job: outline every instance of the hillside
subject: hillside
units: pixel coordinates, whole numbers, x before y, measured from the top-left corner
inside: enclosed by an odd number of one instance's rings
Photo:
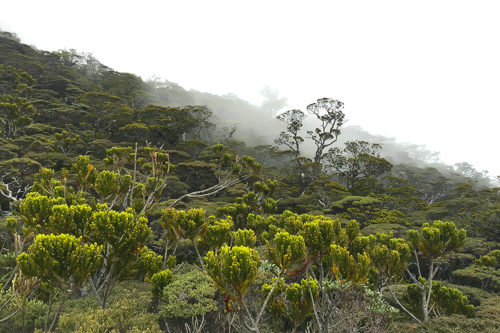
[[[500,193],[489,178],[466,163],[450,166],[438,164],[434,154],[418,146],[409,147],[346,125],[343,102],[323,97],[302,110],[281,111],[285,102],[272,94],[264,105],[257,107],[234,96],[218,96],[186,89],[167,81],[151,80],[146,82],[134,74],[116,72],[88,54],[65,50],[49,53],[21,43],[13,34],[0,31],[0,234],[3,242],[0,254],[0,329],[29,332],[42,331],[221,332],[328,331],[397,332],[411,328],[416,332],[500,331],[498,322],[500,282]]]

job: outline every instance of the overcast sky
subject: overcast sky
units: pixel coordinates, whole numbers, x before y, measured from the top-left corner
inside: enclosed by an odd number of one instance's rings
[[[445,163],[470,162],[479,170],[488,169],[492,174],[500,175],[500,18],[500,1],[405,1],[401,0],[391,1],[290,1],[216,1],[145,1],[32,1],[2,1],[0,15],[0,29],[17,33],[23,42],[44,50],[73,49],[91,53],[103,63],[116,70],[134,73],[145,78],[156,75],[177,83],[186,88],[220,94],[233,93],[257,105],[262,101],[258,91],[267,85],[279,90],[281,96],[289,98],[289,108],[301,108],[321,97],[340,99],[345,103],[345,111],[350,125],[359,125],[374,134],[396,137],[398,141],[425,145],[438,152]]]

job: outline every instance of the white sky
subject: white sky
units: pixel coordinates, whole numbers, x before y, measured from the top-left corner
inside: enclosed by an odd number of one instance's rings
[[[131,72],[146,78],[156,75],[177,83],[186,88],[220,94],[233,93],[256,104],[261,102],[259,92],[265,84],[278,89],[281,96],[289,98],[289,108],[301,108],[321,97],[330,97],[344,101],[346,114],[350,125],[360,125],[371,133],[395,137],[400,141],[427,145],[431,150],[440,151],[442,161],[451,164],[464,161],[474,164],[478,170],[487,169],[494,175],[500,175],[500,39],[500,1],[409,1],[357,0],[335,1],[238,1],[220,1],[214,0],[184,1],[39,1],[7,0],[1,4],[0,29],[17,33],[23,42],[44,50],[73,49],[91,53],[103,63],[119,71]]]

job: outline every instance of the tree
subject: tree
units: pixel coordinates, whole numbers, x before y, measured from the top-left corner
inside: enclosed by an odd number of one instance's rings
[[[432,290],[429,297],[429,308],[436,317],[454,314],[461,314],[469,317],[473,315],[474,309],[473,305],[470,305],[467,296],[464,296],[458,289],[446,287],[437,281],[432,281]],[[419,317],[423,318],[421,303],[421,292],[420,287],[415,284],[409,284],[406,289],[403,298],[409,309]]]
[[[47,286],[49,293],[49,305],[46,316],[45,327],[45,332],[49,332],[55,329],[59,315],[61,312],[66,298],[78,289],[97,269],[101,263],[101,255],[102,247],[95,244],[82,244],[82,239],[71,235],[65,234],[55,235],[38,235],[35,239],[34,243],[29,247],[28,251],[18,256],[17,262],[23,274],[28,277],[37,277]],[[59,305],[50,325],[48,325],[53,301],[56,290],[60,290]]]
[[[274,89],[269,86],[265,86],[260,90],[260,94],[265,98],[260,107],[260,109],[266,111],[270,113],[274,116],[283,108],[287,105],[287,98],[280,98],[278,90]]]
[[[244,155],[240,157],[236,154],[232,153],[225,146],[218,144],[211,147],[207,153],[210,156],[215,176],[218,182],[214,185],[204,189],[191,192],[183,195],[172,202],[168,207],[174,207],[177,203],[186,198],[204,197],[215,194],[221,191],[244,181],[249,178],[258,176],[262,166],[252,157]]]
[[[213,112],[209,108],[205,106],[187,106],[183,109],[189,114],[189,121],[186,127],[186,132],[189,133],[192,138],[201,141],[204,131],[206,135],[211,128],[215,128],[214,124],[209,121],[213,117]],[[185,137],[183,137],[183,141],[185,141]]]
[[[336,147],[329,150],[324,157],[326,164],[326,168],[332,171],[344,179],[347,189],[351,190],[357,181],[370,177],[377,177],[392,169],[392,164],[380,156],[380,152],[382,148],[380,144],[365,142],[367,141],[347,141],[343,149]]]
[[[327,98],[323,98],[316,100],[318,101],[307,106],[307,111],[315,116],[321,123],[320,127],[315,128],[313,132],[312,130],[307,131],[316,146],[316,150],[314,158],[314,162],[321,162],[324,150],[336,142],[341,132],[340,129],[344,122],[345,114],[343,113],[344,103],[338,100]]]
[[[288,147],[292,152],[295,158],[300,157],[300,145],[305,141],[299,134],[300,131],[303,125],[303,120],[305,119],[305,115],[302,111],[297,109],[292,109],[294,110],[289,110],[277,116],[277,119],[284,122],[286,125],[287,132],[282,131],[277,139],[275,139],[275,143],[279,145],[284,145]]]
[[[36,111],[35,107],[25,98],[19,97],[15,97],[11,95],[0,96],[0,116],[1,134],[5,137],[17,137],[20,133],[21,129],[29,125],[33,122],[32,116],[35,115]]]
[[[173,245],[174,247],[173,256],[181,238],[189,239],[194,246],[202,268],[205,272],[205,267],[197,246],[198,238],[202,233],[207,232],[207,221],[205,211],[202,209],[190,209],[189,211],[177,210],[173,208],[167,208],[163,210],[160,224],[165,232],[165,244],[164,261],[166,264],[167,256],[167,252]],[[217,242],[228,226],[219,224],[218,226],[209,225],[210,229],[210,233],[206,239],[209,245],[213,245]],[[224,222],[223,224],[228,224],[228,222]],[[212,217],[209,221],[213,221]]]
[[[109,180],[112,187],[106,186],[106,193],[111,196],[113,205],[119,199],[125,209],[131,207],[142,214],[149,210],[154,202],[158,200],[168,183],[167,178],[170,173],[171,166],[169,154],[160,149],[153,148],[148,146],[139,149],[136,143],[135,149],[128,147],[114,147],[107,150],[107,157],[104,161],[116,174],[101,178],[103,181]],[[100,178],[98,176],[95,185],[99,186],[99,182]],[[111,181],[110,177],[116,180]]]
[[[225,219],[217,220],[214,216],[210,216],[202,234],[202,241],[204,245],[208,246],[209,249],[217,253],[219,247],[220,247],[225,243],[229,243],[231,238],[231,231],[234,225],[232,218],[229,216]],[[247,246],[249,245],[243,244],[235,244],[241,246]],[[253,248],[253,243],[252,246],[248,246]]]
[[[262,306],[255,319],[251,318],[253,326],[252,329],[258,332],[260,320],[261,320],[267,305],[271,298],[274,294],[274,290],[277,288],[282,276],[293,267],[298,265],[304,261],[306,257],[306,249],[304,239],[301,235],[291,235],[286,232],[278,232],[274,237],[272,244],[267,243],[267,248],[266,255],[271,263],[277,266],[279,270],[278,274],[266,297],[263,302]]]
[[[302,228],[302,232],[308,251],[309,256],[312,258],[312,262],[319,268],[319,284],[322,288],[322,284],[325,277],[324,266],[331,266],[332,263],[331,258],[331,245],[334,244],[346,245],[348,240],[345,229],[341,228],[340,220],[322,219],[315,219],[315,220],[305,223]]]
[[[0,94],[8,94],[15,98],[20,97],[26,97],[33,92],[33,87],[36,83],[35,78],[28,73],[13,66],[0,65]]]
[[[332,272],[340,289],[348,288],[354,285],[362,284],[368,281],[368,276],[370,265],[370,257],[365,253],[357,253],[356,256],[352,255],[347,248],[332,243],[331,248]]]
[[[276,189],[278,182],[276,181],[272,181],[268,179],[267,182],[258,181],[253,184],[254,190],[247,193],[241,197],[236,198],[234,203],[225,205],[217,208],[217,216],[222,217],[227,216],[231,216],[235,222],[236,226],[241,227],[246,227],[247,221],[250,214],[260,214],[265,215],[274,213],[277,209],[277,205],[275,200],[269,197]]]
[[[99,131],[107,130],[109,135],[111,130],[111,126],[116,120],[112,118],[121,110],[124,108],[119,97],[103,92],[94,92],[87,92],[79,97],[80,102],[88,107],[87,118],[88,122],[90,122],[90,127],[94,134],[94,140]],[[121,117],[123,117],[122,113]]]
[[[432,225],[428,223],[423,224],[421,232],[414,230],[408,231],[408,239],[415,256],[417,273],[413,272],[407,267],[406,271],[420,292],[420,300],[419,298],[421,319],[404,307],[396,297],[393,291],[389,289],[395,299],[403,310],[419,323],[429,321],[429,315],[433,308],[431,303],[434,277],[442,265],[445,258],[465,244],[466,236],[466,232],[464,229],[458,230],[453,222],[449,222],[435,221]],[[420,263],[419,254],[426,257],[429,263],[427,278],[423,276],[423,270]]]
[[[78,135],[72,135],[66,131],[62,131],[62,132],[54,134],[55,139],[54,144],[56,147],[60,149],[62,153],[66,156],[76,147],[76,145],[80,140],[80,136]]]
[[[108,211],[104,204],[101,209],[93,213],[90,225],[90,238],[103,246],[103,264],[98,273],[91,282],[95,296],[103,309],[106,307],[108,298],[116,282],[125,278],[135,271],[136,267],[140,258],[140,252],[152,231],[147,224],[147,219],[144,217],[139,217],[131,208],[124,212]],[[101,299],[98,294],[99,289],[103,291]]]
[[[267,309],[279,320],[281,316],[285,316],[291,323],[293,327],[292,333],[296,332],[298,327],[312,314],[314,300],[319,296],[319,291],[318,282],[310,277],[307,279],[303,279],[298,283],[285,284],[283,279],[278,283]],[[265,297],[269,294],[273,286],[265,283],[262,287],[262,291]]]
[[[233,231],[231,234],[232,243],[236,246],[246,246],[252,248],[254,247],[257,239],[254,231],[250,229],[238,229],[237,231]]]
[[[411,251],[409,246],[406,241],[400,238],[394,238],[391,232],[390,234],[377,233],[376,237],[372,237],[373,241],[368,241],[369,245],[365,247],[370,258],[372,266],[376,273],[376,281],[374,281],[379,291],[380,291],[391,282],[401,277],[405,271],[407,263],[411,256]]]
[[[207,273],[213,281],[216,287],[223,293],[228,296],[226,304],[226,308],[231,311],[236,310],[232,302],[237,302],[240,311],[244,308],[243,299],[247,292],[249,287],[255,280],[257,276],[257,271],[260,261],[257,251],[254,249],[242,246],[230,247],[224,244],[217,255],[214,251],[209,251],[205,257]]]
[[[313,181],[309,189],[310,194],[317,199],[318,204],[325,209],[330,207],[332,203],[350,195],[349,191],[345,187],[338,183],[331,180],[331,177],[324,175],[320,175],[318,180]]]

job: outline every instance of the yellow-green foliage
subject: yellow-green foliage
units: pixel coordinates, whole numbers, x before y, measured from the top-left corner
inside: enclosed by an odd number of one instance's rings
[[[294,265],[301,263],[306,257],[306,249],[304,239],[301,235],[291,235],[286,232],[280,232],[275,235],[272,245],[268,245],[266,254],[270,261],[280,268],[281,271],[285,271]]]
[[[252,214],[248,214],[246,222],[246,227],[253,230],[256,234],[256,235],[260,236],[264,233],[268,234],[267,233],[267,231],[270,225],[277,225],[277,221],[275,217],[273,216],[268,216],[266,217],[259,215],[251,213]]]
[[[127,191],[132,184],[132,177],[129,175],[121,175],[118,173],[107,170],[103,170],[97,175],[95,183],[95,189],[102,199],[105,200],[113,196]]]
[[[169,269],[165,269],[165,270],[160,271],[152,275],[151,279],[152,289],[152,293],[154,297],[158,298],[162,297],[164,288],[171,283],[174,279],[174,277],[172,273]]]
[[[90,162],[90,157],[88,156],[79,155],[75,161],[72,167],[72,172],[76,174],[77,182],[78,187],[83,190],[94,184],[97,177],[98,173],[94,166]]]
[[[209,247],[209,249],[213,249],[217,248],[221,246],[225,243],[229,243],[230,239],[231,231],[234,225],[232,218],[229,215],[227,219],[218,220],[213,216],[208,217],[208,222],[202,235],[203,243]]]
[[[70,283],[78,286],[88,279],[89,276],[95,272],[101,263],[101,255],[102,247],[95,244],[81,244],[81,238],[66,234],[52,235],[38,235],[35,239],[34,243],[29,247],[27,252],[23,253],[16,258],[20,269],[26,277],[36,277],[40,278],[42,282],[48,283],[51,287],[62,287]]]
[[[93,213],[90,228],[91,238],[100,244],[106,244],[108,250],[106,256],[113,256],[123,261],[127,255],[134,255],[142,248],[152,231],[147,224],[147,219],[144,217],[139,217],[130,209],[124,212],[108,211],[97,211]]]
[[[305,319],[311,315],[313,308],[313,304],[314,300],[319,294],[318,282],[311,277],[308,279],[302,279],[300,283],[301,284],[293,283],[287,286],[285,291],[286,299],[289,303],[290,316],[295,327],[301,324]]]
[[[404,272],[411,254],[411,252],[407,242],[399,238],[393,238],[392,234],[377,234],[375,238],[375,243],[365,248],[368,253],[372,264],[378,275],[378,280],[377,282],[379,286],[384,286],[392,280],[400,277]]]
[[[20,209],[21,215],[27,227],[33,228],[42,232],[50,232],[52,227],[49,222],[49,219],[52,213],[52,206],[59,204],[64,204],[65,202],[64,198],[52,199],[34,192],[28,194],[21,204]]]
[[[243,229],[238,229],[238,230],[231,233],[231,237],[233,241],[233,246],[244,246],[252,248],[255,246],[256,240],[256,236],[254,231],[253,230]]]
[[[474,306],[470,305],[467,297],[463,295],[458,289],[446,287],[439,282],[433,280],[430,302],[429,306],[433,308],[435,316],[449,315],[454,314],[460,314],[468,316],[472,316],[474,311]],[[407,305],[407,308],[420,317],[422,317],[421,306],[421,289],[415,284],[411,284],[407,286],[406,293],[402,296]]]
[[[331,250],[330,247],[333,243],[341,245],[346,245],[347,241],[347,237],[346,230],[342,228],[338,219],[333,220],[329,219],[319,219],[305,223],[302,228],[302,232],[309,255],[319,259],[319,263],[321,263],[324,256],[328,256]]]
[[[162,216],[160,224],[163,229],[167,231],[167,236],[172,238],[177,241],[182,237],[189,239],[194,241],[197,236],[201,233],[206,224],[206,217],[203,209],[190,209],[189,211],[177,210],[173,208],[167,208],[162,211]]]
[[[140,253],[152,231],[148,226],[146,217],[139,217],[131,207],[127,211],[119,213],[115,211],[101,210],[94,212],[92,216],[92,221],[90,225],[90,238],[100,244],[104,245],[103,257],[105,258],[104,267],[107,273],[106,284],[102,298],[102,306],[105,307],[108,298],[116,281],[124,279],[128,277],[136,271],[141,258]],[[157,263],[159,258],[155,258]]]
[[[464,229],[458,230],[453,222],[449,222],[435,221],[431,226],[428,222],[423,224],[421,233],[415,230],[410,230],[408,233],[408,239],[413,248],[417,249],[427,256],[433,259],[446,255],[460,248],[465,243],[466,237],[466,232]]]
[[[141,273],[145,278],[146,280],[150,279],[154,274],[159,272],[163,267],[163,259],[161,255],[158,255],[153,251],[144,246],[139,253],[139,257],[137,261],[137,264]]]
[[[296,328],[312,315],[313,309],[313,301],[319,296],[319,291],[318,282],[310,276],[308,279],[303,279],[298,283],[285,284],[284,279],[281,278],[276,285],[269,303],[267,305],[267,310],[273,314],[278,320],[283,317],[292,323],[293,327]],[[276,278],[274,278],[271,284],[264,284],[262,287],[263,296],[266,297],[271,291],[273,286],[276,282]]]
[[[348,287],[352,285],[361,284],[365,283],[368,279],[368,274],[370,266],[370,257],[365,253],[358,253],[355,258],[347,249],[335,244],[331,244],[332,272],[339,286],[342,288]]]
[[[233,300],[240,300],[247,293],[249,285],[254,282],[257,276],[257,272],[260,262],[260,260],[256,250],[248,247],[238,246],[231,248],[224,244],[217,255],[211,251],[207,253],[205,259],[207,272],[217,288],[222,292],[229,294]]]

